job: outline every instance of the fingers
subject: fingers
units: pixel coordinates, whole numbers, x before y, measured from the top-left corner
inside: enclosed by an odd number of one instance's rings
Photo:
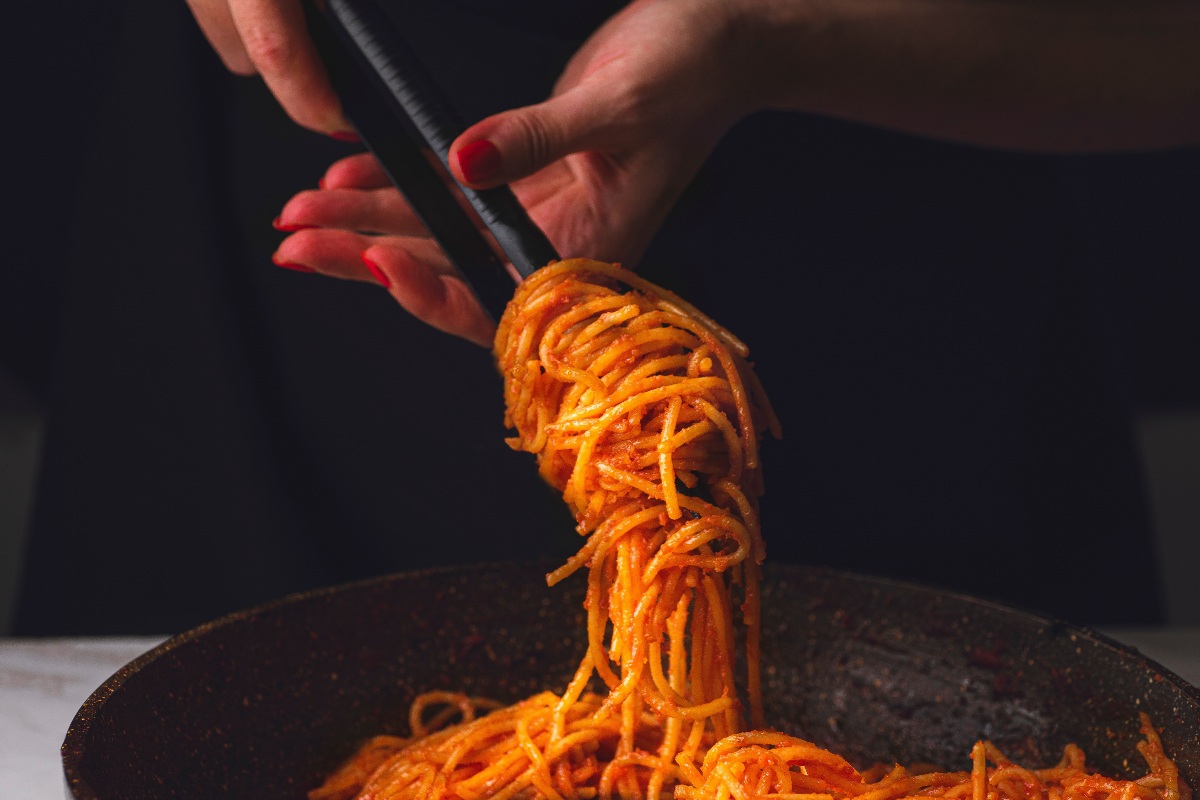
[[[481,121],[460,135],[451,146],[449,162],[456,179],[469,186],[483,188],[509,183],[532,174],[570,154],[618,144],[620,124],[614,103],[606,101],[604,81],[588,81],[542,103],[501,113]]]
[[[480,306],[468,286],[459,278],[435,244],[429,239],[396,236],[372,237],[346,230],[312,229],[297,232],[286,238],[272,257],[277,266],[303,272],[315,272],[332,277],[378,284],[384,287],[401,306],[426,324],[485,347],[491,347],[495,326]]]
[[[302,192],[286,205],[275,226],[285,230],[316,226],[337,227],[391,234],[426,235],[425,227],[391,182],[377,160],[368,152],[341,159],[332,165],[319,182],[324,192]],[[451,190],[460,206],[470,214],[470,203],[451,185]],[[357,192],[338,193],[337,189],[361,190]]]
[[[427,235],[425,228],[398,192],[390,188],[368,190],[328,188],[301,192],[289,200],[275,220],[275,227],[280,230],[293,231],[315,227],[341,229],[350,231],[417,236]]]
[[[454,272],[444,272],[430,268],[430,263],[444,262],[444,257],[430,239],[380,239],[361,254],[363,261],[377,278],[382,277],[392,295],[400,305],[416,317],[435,328],[461,337],[485,347],[491,347],[496,326],[483,310],[469,287]]]
[[[278,230],[293,231],[314,227],[335,228],[355,231],[422,236],[426,234],[424,227],[400,194],[391,183],[375,158],[369,153],[361,153],[341,159],[330,166],[319,182],[321,189],[300,192],[287,202],[273,224]]]
[[[255,74],[256,69],[244,47],[226,0],[188,0],[188,4],[201,30],[226,67],[233,73],[246,76]]]
[[[342,114],[340,104],[308,33],[300,0],[229,0],[225,10],[217,10],[215,0],[190,0],[193,10],[206,35],[233,71],[247,74],[235,44],[229,41],[228,21],[232,20],[242,50],[252,66],[251,70],[259,73],[287,113],[299,124],[309,129],[342,138],[353,137],[352,129]]]
[[[319,183],[324,188],[377,189],[392,186],[391,182],[375,157],[370,153],[360,153],[339,160],[329,167]]]
[[[271,259],[278,266],[308,272],[317,272],[331,277],[368,282],[377,282],[361,259],[362,252],[373,244],[371,237],[350,231],[325,229],[302,230],[284,239]]]

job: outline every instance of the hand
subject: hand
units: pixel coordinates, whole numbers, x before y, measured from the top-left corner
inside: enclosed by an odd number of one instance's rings
[[[550,99],[540,104],[495,115],[467,129],[451,146],[450,161],[456,179],[477,189],[508,183],[563,257],[583,256],[635,266],[669,211],[724,133],[755,106],[738,69],[744,61],[729,0],[638,0],[601,27],[569,62]],[[284,241],[275,255],[277,263],[303,266],[328,275],[383,283],[402,306],[430,325],[488,346],[493,326],[381,170],[367,155],[337,161],[325,174],[320,191],[301,192],[285,205],[276,226],[298,231]]]
[[[353,129],[343,116],[340,104],[308,33],[300,0],[187,0],[201,29],[228,69],[239,75],[259,74],[292,119],[306,128],[342,139],[356,139]]]

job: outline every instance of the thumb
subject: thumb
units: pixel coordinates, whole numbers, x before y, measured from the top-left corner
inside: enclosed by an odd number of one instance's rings
[[[595,90],[584,84],[541,103],[501,113],[483,120],[465,131],[451,144],[449,162],[456,179],[472,188],[486,188],[510,182],[528,176],[570,154],[611,145],[611,106],[594,97]]]

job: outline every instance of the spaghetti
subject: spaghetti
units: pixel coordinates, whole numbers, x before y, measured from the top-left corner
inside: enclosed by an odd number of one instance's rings
[[[1092,777],[1083,768],[1082,754],[1069,748],[1060,767],[1038,773],[1020,769],[987,743],[975,745],[972,772],[956,773],[907,771],[862,775],[841,758],[803,740],[747,727],[763,727],[759,671],[759,582],[764,550],[756,507],[762,488],[759,439],[767,431],[779,436],[779,425],[747,362],[748,350],[737,338],[681,299],[617,266],[579,259],[544,267],[521,285],[499,324],[494,348],[505,382],[506,422],[516,433],[509,446],[536,455],[541,476],[562,493],[586,539],[578,552],[547,578],[551,586],[586,567],[587,651],[563,694],[540,694],[503,709],[452,692],[422,695],[412,707],[409,738],[376,737],[310,796],[310,800],[484,798],[677,798],[681,800],[849,800],[889,800],[918,794],[990,800],[1006,798],[1088,798],[1115,792],[1125,800],[1181,800],[1180,784],[1148,721],[1143,720],[1144,749],[1152,774],[1136,784]],[[748,709],[737,699],[735,665],[742,661]],[[743,652],[738,654],[735,609],[739,607]]]

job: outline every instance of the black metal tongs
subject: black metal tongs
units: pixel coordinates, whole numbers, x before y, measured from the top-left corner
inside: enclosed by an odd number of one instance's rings
[[[493,319],[498,320],[513,292],[514,283],[500,255],[510,261],[522,279],[559,256],[507,186],[484,190],[459,187],[478,216],[478,221],[462,207],[450,187],[449,146],[465,127],[430,75],[378,0],[311,0],[306,4],[310,31],[347,116],[363,143],[369,148]],[[498,255],[477,225],[481,222],[492,235],[502,251]],[[440,168],[425,153],[429,149],[441,163]]]

